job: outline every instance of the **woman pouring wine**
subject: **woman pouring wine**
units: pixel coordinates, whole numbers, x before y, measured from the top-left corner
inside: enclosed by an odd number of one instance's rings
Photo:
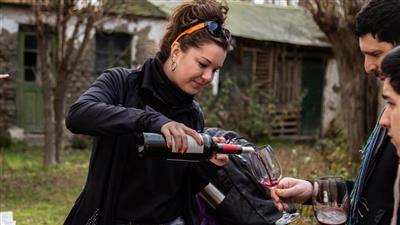
[[[223,3],[215,0],[195,0],[188,2],[184,2],[177,6],[170,18],[158,52],[153,58],[149,58],[139,69],[113,68],[104,71],[82,96],[71,106],[66,119],[66,127],[74,133],[89,135],[93,137],[93,146],[87,181],[67,219],[65,224],[115,225],[140,224],[189,225],[196,223],[193,203],[195,194],[208,184],[210,177],[229,161],[227,155],[213,154],[209,160],[197,163],[160,160],[140,157],[138,153],[138,141],[135,134],[146,132],[153,132],[163,134],[171,150],[173,142],[180,153],[186,153],[188,146],[187,135],[193,137],[200,146],[204,144],[198,133],[204,131],[204,117],[199,105],[193,98],[206,86],[210,84],[216,71],[222,67],[230,46],[230,32],[223,26],[228,9]]]

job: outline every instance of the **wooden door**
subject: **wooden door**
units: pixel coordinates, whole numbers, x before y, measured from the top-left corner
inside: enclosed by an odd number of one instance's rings
[[[39,74],[37,72],[37,67],[38,57],[36,37],[34,32],[32,32],[21,30],[18,36],[18,65],[17,88],[17,125],[22,128],[23,128],[28,132],[39,132],[43,130],[43,111],[42,88]]]
[[[312,136],[318,136],[320,132],[321,122],[321,117],[322,97],[324,82],[324,65],[322,60],[312,59],[308,59],[303,61],[303,86],[304,96],[302,106],[302,134]]]

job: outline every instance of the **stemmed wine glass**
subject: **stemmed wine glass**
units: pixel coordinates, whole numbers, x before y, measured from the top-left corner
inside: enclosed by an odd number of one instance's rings
[[[269,145],[265,145],[267,146],[260,148],[253,154],[249,155],[249,165],[252,172],[254,176],[257,180],[263,187],[268,188],[272,191],[279,182],[282,176],[282,170],[279,162],[273,152],[273,148]],[[289,213],[284,211],[281,218],[274,223],[277,225],[281,225],[288,224],[298,219],[300,214],[296,212],[294,213]]]
[[[318,222],[322,225],[344,225],[347,220],[347,216],[348,204],[349,204],[347,188],[344,179],[341,177],[324,177],[317,179],[314,183],[312,198],[314,214]]]

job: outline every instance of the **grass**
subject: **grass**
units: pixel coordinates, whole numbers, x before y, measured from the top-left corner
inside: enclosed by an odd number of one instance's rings
[[[87,164],[89,152],[85,151],[74,152],[66,155],[65,163],[46,169],[42,168],[42,153],[41,148],[28,146],[22,143],[15,143],[8,149],[0,148],[0,211],[13,211],[14,217],[18,225],[31,224],[55,225],[63,223],[75,200],[82,189],[85,178],[86,178]]]
[[[18,142],[6,148],[0,148],[0,211],[13,211],[14,217],[18,225],[38,224],[43,225],[55,225],[63,223],[75,200],[82,189],[87,173],[89,156],[90,152],[86,150],[68,152],[65,156],[65,163],[46,169],[42,168],[42,151],[40,147],[31,146]],[[271,143],[283,167],[283,175],[312,180],[318,176],[333,175],[343,175],[347,178],[354,176],[358,164],[351,163],[340,144],[333,142],[327,141],[320,143],[310,143],[306,144],[286,142],[275,142]],[[310,206],[298,206],[302,216],[300,220],[292,225],[305,225],[316,224]]]

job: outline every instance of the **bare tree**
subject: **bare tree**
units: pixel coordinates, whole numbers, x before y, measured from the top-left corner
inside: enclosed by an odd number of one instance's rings
[[[363,65],[363,57],[358,46],[358,40],[354,33],[355,16],[365,1],[366,0],[303,0],[299,3],[311,12],[315,21],[326,35],[332,45],[332,49],[335,59],[337,60],[339,72],[339,80],[341,88],[341,104],[344,120],[344,133],[348,140],[349,151],[354,156],[358,156],[357,152],[362,146],[375,123],[376,119],[378,101],[377,99],[378,89],[376,79],[365,76]]]
[[[44,127],[45,131],[44,144],[44,165],[48,166],[62,161],[63,140],[65,112],[65,100],[67,88],[69,84],[75,67],[79,62],[90,38],[91,33],[94,29],[96,25],[104,21],[102,18],[105,12],[111,9],[115,5],[113,0],[94,1],[86,0],[35,0],[33,5],[35,14],[39,61],[39,71],[42,78],[44,110]],[[52,71],[51,53],[50,52],[51,35],[56,37],[56,47],[54,61],[55,69]],[[51,16],[55,14],[55,18]]]

